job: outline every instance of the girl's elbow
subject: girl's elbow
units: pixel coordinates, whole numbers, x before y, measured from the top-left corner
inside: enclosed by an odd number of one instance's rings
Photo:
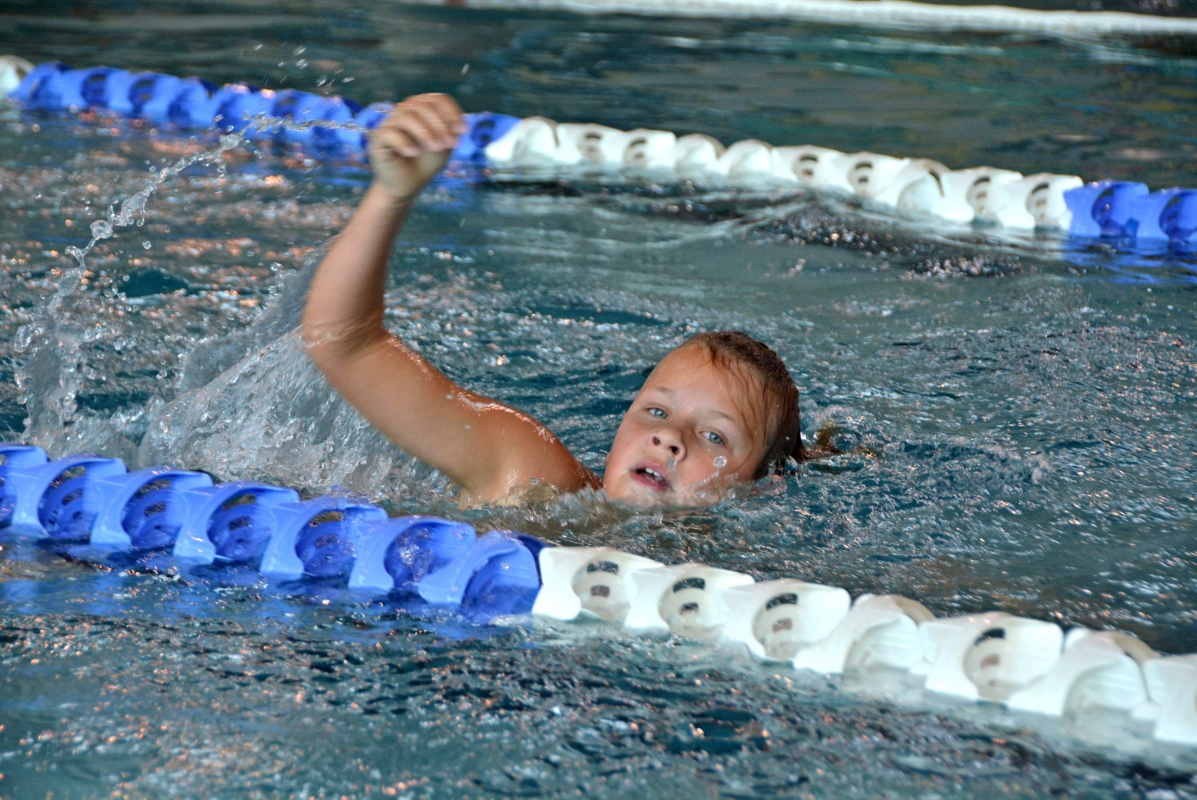
[[[318,319],[305,317],[301,324],[300,334],[303,347],[308,357],[320,371],[326,374],[339,363],[343,363],[354,351],[353,337],[349,336],[341,326],[330,325]]]
[[[318,368],[327,374],[329,369],[353,359],[381,340],[389,337],[384,328],[371,319],[357,323],[341,323],[331,322],[306,314],[301,324],[300,333],[305,351]]]
[[[330,341],[325,327],[306,313],[302,320],[300,330],[301,341],[305,351],[311,360],[318,366],[323,368],[323,363],[330,357],[328,345]]]

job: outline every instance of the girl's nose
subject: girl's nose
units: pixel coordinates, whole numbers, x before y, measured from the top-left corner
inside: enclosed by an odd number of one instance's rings
[[[652,435],[652,443],[654,447],[666,447],[675,460],[680,460],[684,455],[684,447],[679,439],[668,433],[657,433]]]

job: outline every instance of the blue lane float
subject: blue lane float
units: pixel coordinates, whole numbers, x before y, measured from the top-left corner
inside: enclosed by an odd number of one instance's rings
[[[8,96],[27,109],[71,111],[106,110],[122,116],[189,130],[210,129],[238,132],[251,128],[249,139],[271,140],[324,150],[365,151],[365,131],[376,127],[391,112],[391,103],[376,103],[364,108],[347,98],[290,90],[273,91],[244,84],[231,84],[220,87],[197,77],[182,78],[150,72],[137,73],[103,66],[73,70],[59,61],[34,66]],[[467,129],[453,155],[456,160],[478,160],[486,146],[512,128],[519,119],[499,114],[466,114]],[[329,127],[313,123],[330,122]]]
[[[7,469],[3,475],[5,492],[13,497],[11,526],[18,530],[41,533],[50,538],[63,541],[75,541],[88,538],[106,495],[99,483],[101,479],[123,475],[127,470],[120,460],[88,455],[74,455],[52,462],[47,461],[44,452],[25,453],[28,463],[38,463],[25,469]]]
[[[1065,199],[1074,216],[1070,233],[1082,237],[1116,239],[1132,239],[1146,242],[1171,242],[1181,245],[1197,245],[1197,190],[1175,188],[1152,192],[1143,183],[1105,181],[1090,184],[1065,192]]]
[[[269,580],[338,579],[347,581],[350,588],[374,594],[402,593],[417,596],[428,604],[458,608],[476,620],[530,612],[540,585],[537,556],[544,543],[523,534],[495,530],[480,537],[465,523],[423,516],[390,518],[384,509],[355,497],[334,494],[302,501],[295,490],[246,480],[216,485],[208,474],[160,466],[129,473],[122,461],[83,453],[50,461],[40,447],[0,442],[0,529],[61,542],[86,543],[103,552],[168,549],[177,560],[193,565],[251,563]]]
[[[871,153],[846,153],[815,146],[775,147],[751,139],[727,147],[710,137],[648,130],[621,131],[600,125],[559,123],[539,117],[521,119],[497,113],[466,114],[466,130],[452,154],[452,160],[494,166],[669,170],[684,175],[709,175],[748,185],[797,184],[816,190],[856,194],[871,203],[918,215],[1018,229],[1059,229],[1082,241],[1105,240],[1124,248],[1197,251],[1197,190],[1176,187],[1153,193],[1142,183],[1108,181],[1086,184],[1078,177],[1043,173],[1029,176],[988,167],[954,170],[929,159],[897,158]],[[391,110],[391,104],[375,103],[363,108],[349,99],[291,90],[275,91],[238,83],[219,87],[201,79],[99,67],[73,69],[53,61],[31,68],[8,97],[27,109],[79,111],[101,109],[154,124],[192,130],[212,129],[241,133],[249,139],[305,148],[318,153],[365,153],[366,132],[379,125]]]
[[[424,579],[447,568],[471,549],[477,540],[476,532],[471,525],[432,517],[414,516],[394,520],[391,524],[374,527],[360,541],[357,559],[349,579],[349,588],[386,593],[393,591],[423,596],[422,591],[428,591],[431,598],[431,584],[424,585]]]
[[[101,479],[94,490],[103,500],[89,532],[89,542],[99,547],[118,549],[148,549],[174,544],[187,515],[185,491],[212,486],[211,477],[206,474],[158,467]]]
[[[236,481],[230,483],[192,489],[187,496],[188,512],[174,541],[172,553],[181,560],[199,564],[211,564],[218,561],[236,563],[260,560],[275,530],[275,517],[271,510],[275,506],[300,503],[300,496],[295,490],[251,481]]]

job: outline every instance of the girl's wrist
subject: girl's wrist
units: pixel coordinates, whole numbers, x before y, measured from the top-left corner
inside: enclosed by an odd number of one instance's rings
[[[378,202],[382,202],[397,211],[407,209],[414,201],[423,187],[416,188],[407,192],[399,192],[382,181],[375,178],[367,193],[367,198]]]

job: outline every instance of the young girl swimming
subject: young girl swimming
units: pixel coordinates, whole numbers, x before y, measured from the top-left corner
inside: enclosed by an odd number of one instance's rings
[[[533,487],[546,486],[566,493],[599,488],[610,498],[638,505],[701,506],[717,502],[732,483],[760,478],[780,468],[788,458],[804,457],[799,425],[799,391],[775,351],[744,333],[731,331],[698,334],[667,355],[653,370],[622,419],[609,452],[602,480],[581,464],[543,424],[513,408],[460,387],[384,328],[384,280],[392,245],[421,189],[443,168],[464,126],[459,106],[448,95],[427,94],[407,98],[371,136],[369,154],[376,178],[350,222],[331,246],[313,278],[303,320],[303,334],[310,356],[330,382],[368,421],[402,449],[444,473],[459,486],[461,504],[518,503]]]

